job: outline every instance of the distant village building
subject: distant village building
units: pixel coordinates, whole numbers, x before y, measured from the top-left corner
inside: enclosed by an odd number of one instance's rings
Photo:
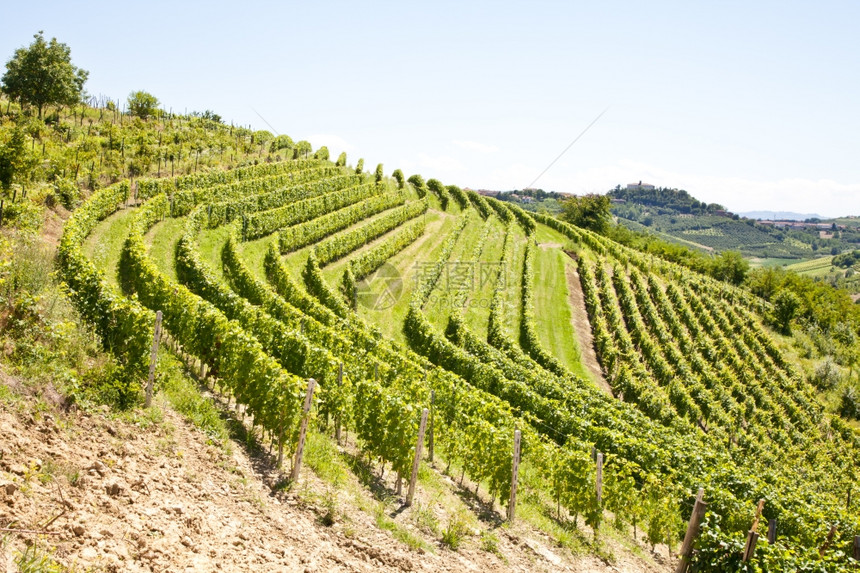
[[[644,183],[641,180],[637,183],[631,183],[627,184],[627,190],[644,190],[649,191],[655,189],[655,186],[650,184]]]

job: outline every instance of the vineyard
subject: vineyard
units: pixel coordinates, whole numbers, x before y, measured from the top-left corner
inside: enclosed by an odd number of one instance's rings
[[[369,459],[407,481],[417,471],[416,438],[426,430],[424,453],[457,468],[507,508],[507,519],[515,519],[517,498],[549,506],[558,521],[584,521],[596,534],[608,527],[679,551],[701,487],[706,510],[689,558],[695,570],[848,571],[855,567],[860,518],[851,491],[857,484],[860,438],[842,419],[825,413],[815,394],[762,321],[768,305],[747,292],[643,254],[551,217],[417,176],[347,166],[345,156],[330,162],[326,154],[178,176],[122,181],[94,192],[66,222],[59,253],[61,273],[75,306],[129,373],[146,380],[159,311],[164,342],[233,403],[253,432],[276,447],[278,459],[300,460],[309,397],[311,418],[338,442],[350,435]],[[612,392],[603,390],[583,364],[566,299],[568,276],[581,288],[600,369]],[[122,240],[108,256],[88,257],[87,237],[107,228],[122,230]],[[519,431],[521,456],[513,455],[515,431]],[[697,234],[698,243],[720,238]]]

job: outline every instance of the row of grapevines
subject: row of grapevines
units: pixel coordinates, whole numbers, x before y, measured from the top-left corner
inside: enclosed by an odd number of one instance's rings
[[[317,243],[314,248],[315,255],[320,266],[324,266],[347,255],[404,223],[426,212],[427,208],[426,200],[411,202],[390,211],[377,218]]]
[[[454,185],[449,185],[446,189],[451,197],[455,200],[459,206],[461,210],[465,210],[469,206],[469,201],[468,197],[464,191],[460,188]]]
[[[246,195],[243,199],[215,203],[209,202],[208,213],[208,226],[214,228],[251,213],[270,210],[292,202],[310,198],[359,185],[362,181],[362,177],[354,174],[346,175],[331,168],[321,168],[292,174],[287,178],[267,178],[260,181],[258,188],[244,187]]]
[[[204,187],[181,190],[170,195],[171,201],[171,216],[176,217],[186,215],[195,207],[204,202],[213,206],[216,211],[214,217],[217,218],[219,214],[216,208],[219,202],[235,201],[253,194],[271,192],[333,176],[343,175],[343,171],[339,168],[328,166],[317,166],[306,164],[302,168],[286,174],[266,176],[221,184],[209,187]]]
[[[490,207],[494,210],[499,219],[506,224],[511,222],[515,219],[512,210],[504,203],[494,198],[485,198],[485,200]],[[526,230],[527,235],[530,234]]]
[[[169,195],[178,191],[200,188],[207,188],[217,185],[252,179],[277,175],[307,168],[311,166],[322,166],[330,163],[314,160],[299,160],[295,161],[286,161],[243,167],[227,170],[215,170],[202,173],[189,174],[172,178],[142,178],[138,180],[138,198],[147,199],[162,193]]]
[[[103,275],[81,251],[84,240],[98,223],[114,212],[129,198],[129,182],[123,182],[97,191],[76,210],[65,224],[63,235],[58,248],[58,265],[72,303],[85,320],[93,325],[105,348],[113,353],[135,375],[142,377],[148,366],[148,353],[153,334],[154,314],[141,306],[115,293],[106,281]]]
[[[369,275],[393,256],[414,242],[425,233],[426,225],[424,218],[407,223],[388,236],[378,244],[354,257],[350,262],[348,269],[353,275],[355,279],[360,280]]]
[[[120,283],[125,292],[136,294],[141,303],[154,310],[162,310],[164,327],[188,351],[210,365],[212,373],[226,384],[239,402],[246,404],[249,412],[260,425],[277,435],[284,436],[296,428],[305,388],[304,380],[285,372],[273,358],[266,354],[258,341],[247,334],[238,322],[229,320],[209,303],[195,295],[183,286],[173,283],[163,276],[147,255],[143,237],[145,231],[168,213],[169,204],[166,195],[158,195],[147,202],[135,215],[121,254],[119,266]]]
[[[463,230],[470,221],[469,214],[461,218],[459,224],[451,231],[443,244],[441,251],[435,264],[422,269],[421,279],[417,281],[411,296],[410,304],[417,305],[421,308],[426,303],[441,276],[459,238]]]
[[[278,247],[282,253],[288,253],[313,243],[338,231],[349,227],[359,221],[393,207],[404,204],[405,199],[402,193],[396,192],[379,195],[303,223],[281,229],[279,233]]]
[[[493,293],[489,309],[488,330],[487,340],[491,345],[504,350],[509,351],[516,346],[506,332],[508,321],[507,303],[506,296],[508,284],[508,275],[513,265],[513,250],[514,246],[513,225],[509,222],[506,226],[502,249],[500,272],[496,279],[496,288]]]
[[[344,207],[382,193],[382,187],[374,183],[370,183],[357,186],[345,191],[327,194],[286,205],[282,207],[263,212],[252,214],[242,218],[242,235],[244,240],[250,240],[268,235],[281,228],[310,220],[324,214]]]
[[[700,423],[708,417],[708,413],[720,420],[726,416],[724,412],[688,365],[681,355],[680,362],[673,360],[679,358],[679,351],[672,354],[670,350],[677,350],[669,340],[666,344],[659,344],[649,331],[634,294],[628,283],[626,274],[620,266],[616,266],[613,270],[611,282],[629,335],[658,383],[666,389],[670,400],[678,414],[689,419],[692,424]]]
[[[486,199],[475,191],[471,190],[467,190],[465,193],[471,203],[484,219],[488,218],[493,211]]]
[[[426,183],[427,188],[436,195],[440,202],[441,207],[443,211],[447,211],[450,200],[450,196],[445,186],[437,179],[429,179]]]

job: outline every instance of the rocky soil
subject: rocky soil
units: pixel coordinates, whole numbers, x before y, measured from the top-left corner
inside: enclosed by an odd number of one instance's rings
[[[162,402],[153,416],[141,413],[120,417],[103,410],[87,414],[17,395],[0,405],[0,571],[17,571],[21,555],[47,555],[64,569],[87,571],[525,571],[667,571],[671,564],[641,548],[609,547],[616,559],[610,565],[593,556],[576,556],[527,524],[493,528],[496,551],[486,551],[478,531],[466,533],[463,545],[455,552],[442,545],[438,536],[421,527],[412,511],[397,503],[384,505],[350,473],[350,482],[334,490],[308,469],[303,469],[302,483],[288,490],[276,487],[281,475],[237,442],[226,448],[211,441]],[[415,507],[434,508],[458,503],[456,481],[438,473],[438,483],[454,501],[419,491]],[[421,541],[411,547],[378,525],[382,506],[386,510],[383,519]]]

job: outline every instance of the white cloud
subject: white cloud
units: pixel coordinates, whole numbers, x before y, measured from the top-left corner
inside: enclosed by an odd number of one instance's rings
[[[445,155],[431,155],[423,152],[418,154],[416,163],[417,167],[429,169],[435,172],[439,172],[440,176],[447,174],[462,172],[465,167],[459,160],[453,157]]]
[[[493,153],[499,151],[498,147],[493,145],[489,145],[473,141],[463,140],[453,140],[452,143],[457,146],[464,149],[474,151],[481,153]]]
[[[309,141],[315,149],[324,146],[328,147],[331,155],[336,156],[341,152],[345,152],[350,153],[356,148],[341,137],[333,134],[314,134],[307,137],[307,141]]]

